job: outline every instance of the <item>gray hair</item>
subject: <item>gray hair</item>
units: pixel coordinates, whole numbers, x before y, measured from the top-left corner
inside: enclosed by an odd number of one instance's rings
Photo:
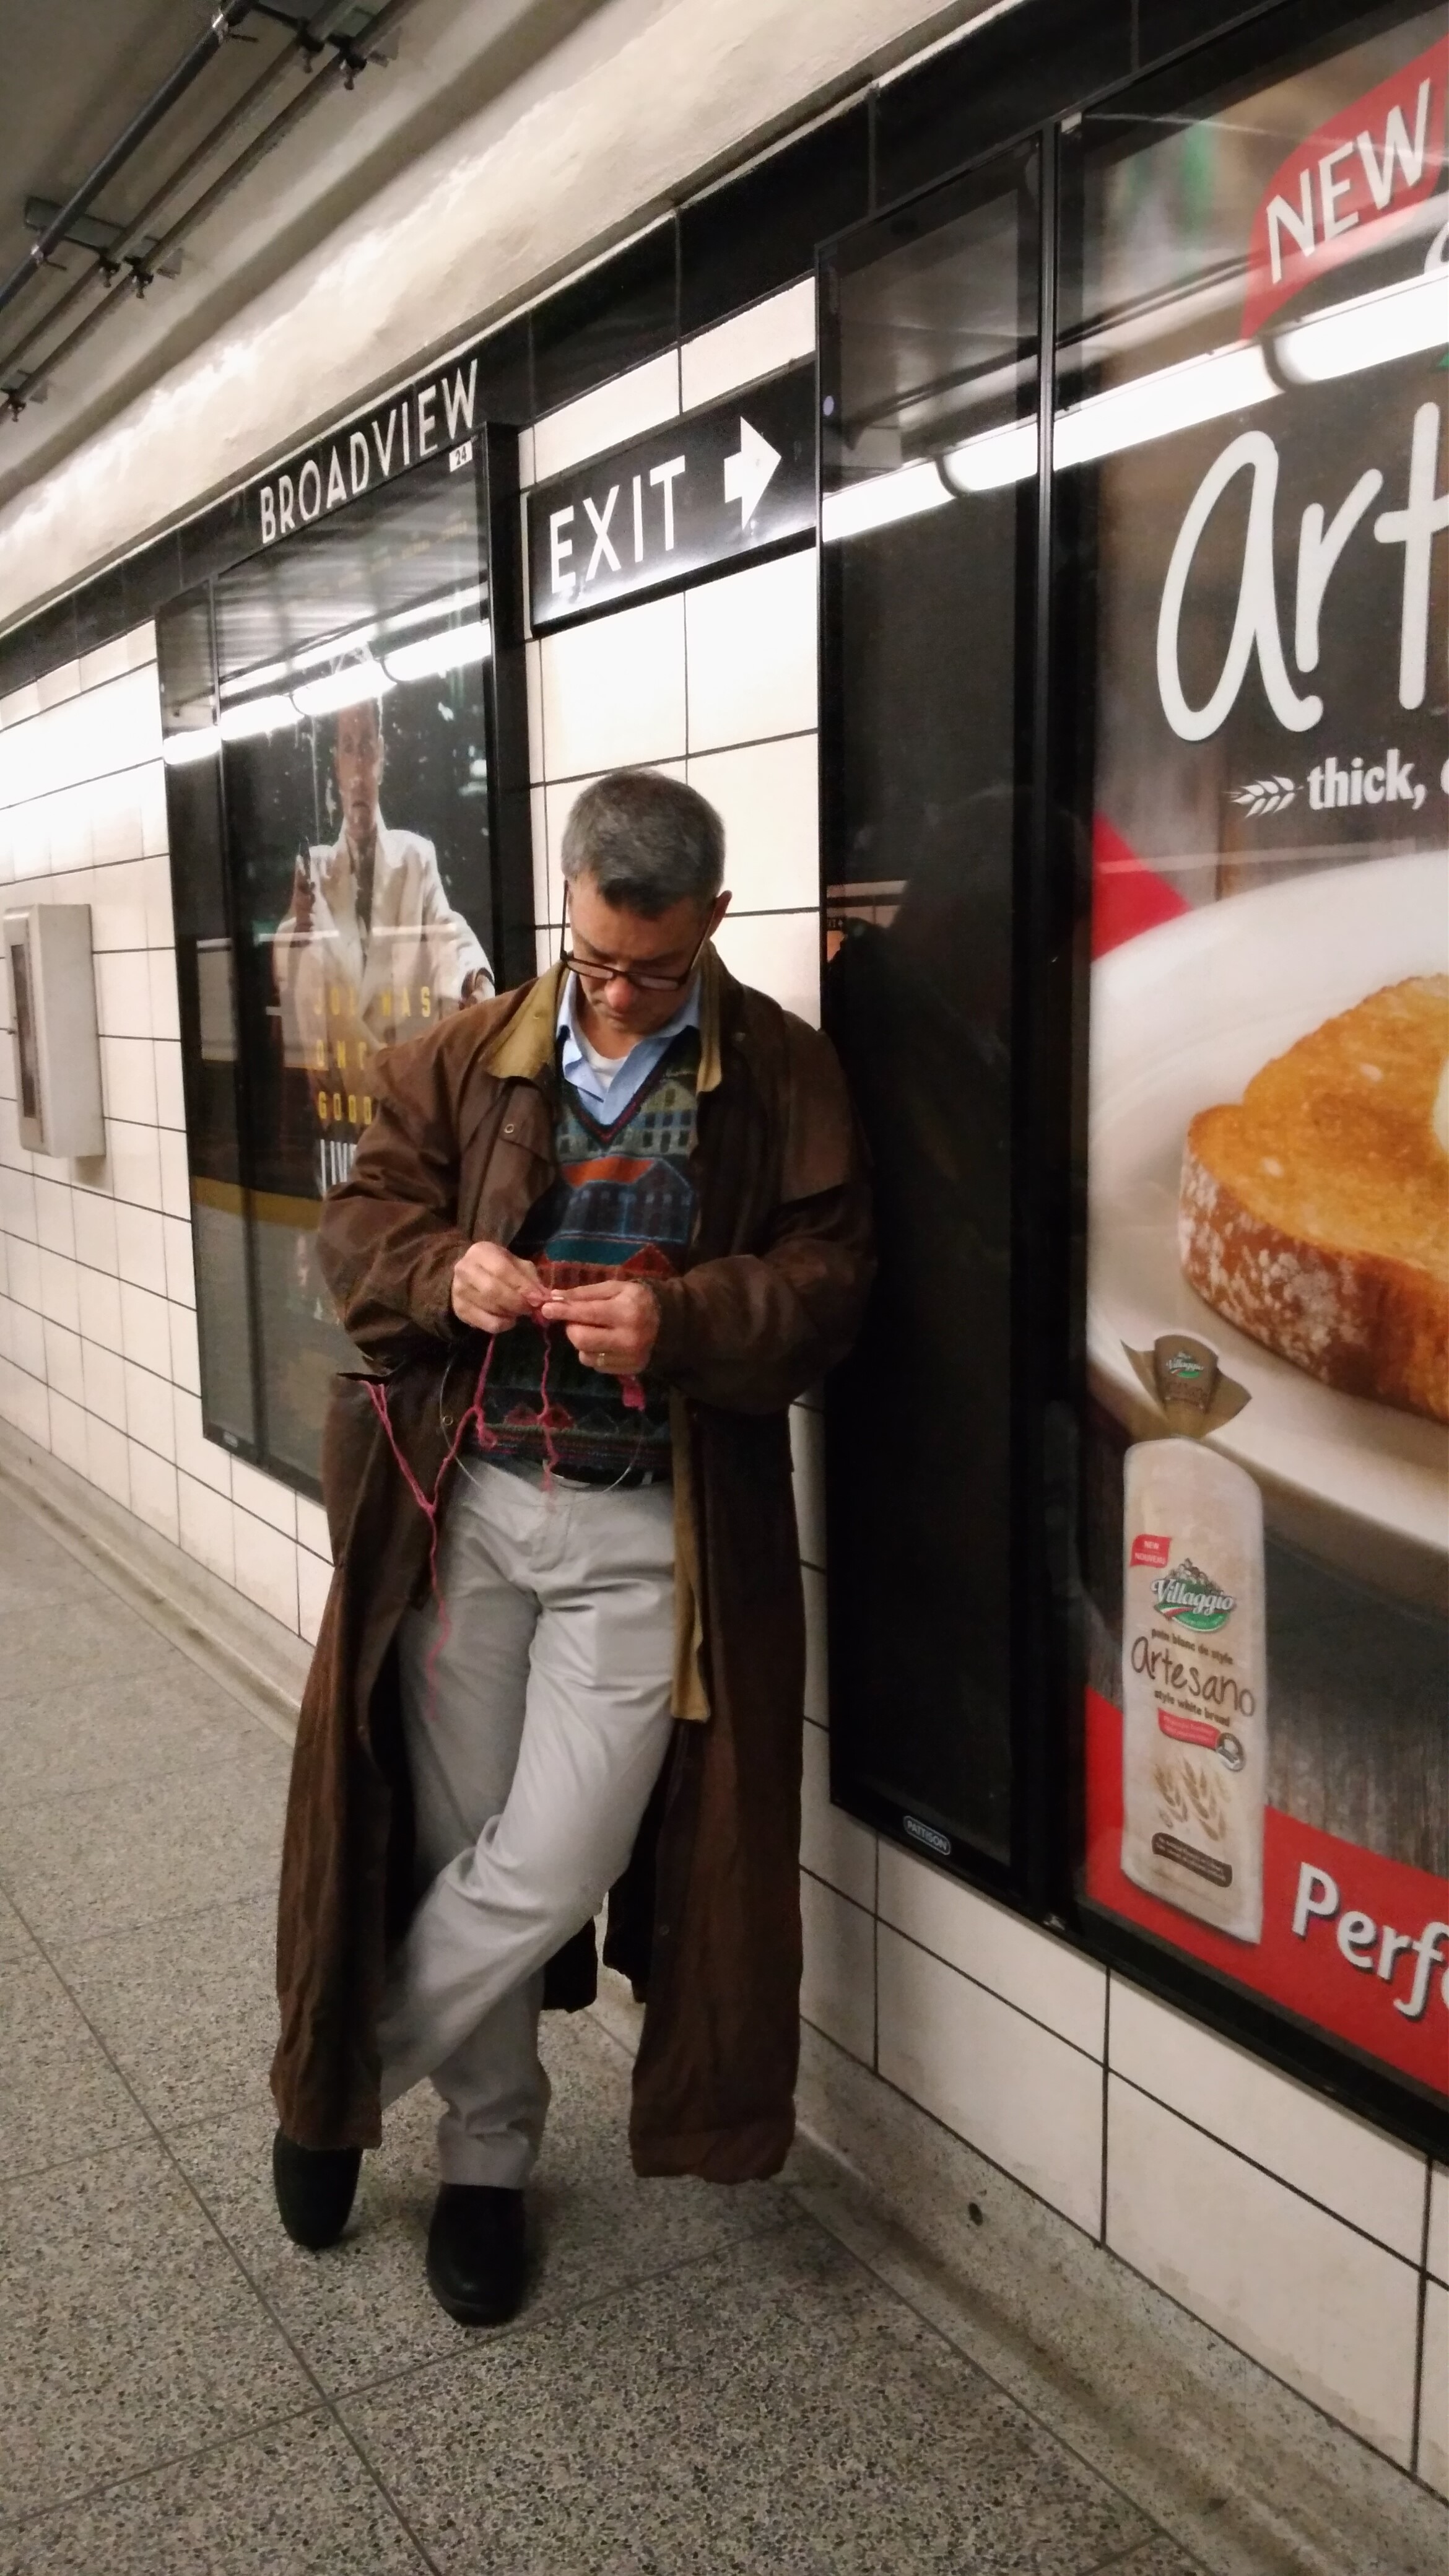
[[[694,789],[653,769],[617,770],[592,783],[576,800],[564,828],[561,853],[562,873],[569,884],[587,876],[608,903],[652,920],[685,899],[706,907],[720,891],[724,872],[725,832],[719,813]]]

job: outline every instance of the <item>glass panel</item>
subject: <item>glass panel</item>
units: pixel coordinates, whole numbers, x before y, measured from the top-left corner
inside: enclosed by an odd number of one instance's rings
[[[1449,1578],[1449,869],[1446,865],[1446,610],[1449,588],[1444,135],[1449,48],[1437,10],[1237,80],[1205,100],[1164,84],[1083,123],[1055,442],[1059,510],[1075,572],[1071,652],[1078,767],[1071,800],[1091,829],[1094,857],[1085,1514],[1088,1901],[1436,2096],[1445,2090],[1446,1988],[1437,1949],[1449,1911]]]
[[[874,201],[880,207],[943,178],[1014,134],[1025,134],[1071,104],[1132,73],[1133,31],[1140,0],[1014,0],[1008,9],[976,9],[955,41],[934,47],[919,63],[880,83],[875,96]]]
[[[445,459],[295,532],[214,583],[215,669],[184,705],[167,709],[176,799],[205,788],[220,818],[228,918],[196,925],[193,1049],[202,1143],[209,1067],[225,1068],[240,1100],[240,1168],[197,1190],[199,1245],[220,1278],[203,1344],[209,1418],[244,1361],[246,1276],[229,1256],[232,1229],[248,1219],[263,1463],[295,1481],[316,1481],[326,1392],[333,1371],[357,1365],[316,1264],[315,1233],[321,1196],[349,1172],[357,1139],[373,1113],[375,1059],[394,1038],[416,1035],[491,983],[496,940],[489,833],[489,750],[484,668],[492,643],[474,477]],[[196,814],[177,841],[184,876],[203,829]],[[209,741],[214,757],[178,765]]]
[[[816,244],[866,216],[869,210],[870,118],[863,101],[805,133],[680,210],[680,331],[683,338],[705,329],[749,303],[812,273]]]
[[[165,771],[176,935],[203,1419],[206,1430],[228,1447],[254,1454],[257,1436],[251,1332],[250,1274],[242,1171],[241,1082],[218,752],[214,728],[213,642],[210,595],[205,590],[165,608],[156,622],[163,725],[171,754]],[[204,757],[183,763],[174,754],[198,745]]]
[[[946,1856],[959,1839],[1004,1864],[1012,1848],[1011,1619],[1013,880],[1027,733],[1037,363],[1038,163],[1024,152],[855,238],[826,272],[823,551],[826,605],[828,1019],[850,1073],[874,1160],[881,1244],[880,1276],[863,1340],[830,1392],[829,1439],[833,1741],[839,1793]]]

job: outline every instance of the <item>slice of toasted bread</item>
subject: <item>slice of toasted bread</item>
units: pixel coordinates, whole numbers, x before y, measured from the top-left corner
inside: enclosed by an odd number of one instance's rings
[[[1192,1119],[1186,1140],[1179,1208],[1179,1249],[1184,1272],[1199,1296],[1238,1328],[1330,1386],[1449,1422],[1449,1157],[1435,1130],[1435,1105],[1449,1048],[1449,977],[1430,975],[1384,988],[1300,1040],[1252,1077],[1240,1104],[1211,1107]]]

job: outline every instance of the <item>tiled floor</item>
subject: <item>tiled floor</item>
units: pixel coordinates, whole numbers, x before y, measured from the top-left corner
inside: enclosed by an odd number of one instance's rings
[[[1179,2550],[820,2228],[784,2182],[736,2191],[633,2179],[624,2148],[628,2060],[592,2015],[546,2026],[555,2107],[537,2189],[535,2278],[523,2316],[503,2335],[467,2336],[430,2301],[420,2264],[432,2187],[430,2101],[420,2092],[393,2113],[344,2245],[312,2259],[282,2237],[269,2194],[270,1898],[287,1766],[286,1751],[27,1518],[8,1509],[0,1551],[0,2576],[387,2576],[424,2567],[459,2576],[729,2576],[804,2570],[815,2576],[1089,2576],[1194,2576]]]

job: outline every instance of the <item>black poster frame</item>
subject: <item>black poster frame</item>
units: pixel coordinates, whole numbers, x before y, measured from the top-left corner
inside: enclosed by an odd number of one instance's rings
[[[487,422],[475,433],[469,465],[476,489],[480,568],[486,576],[492,650],[480,667],[488,747],[487,798],[494,966],[499,991],[526,980],[536,969],[518,431]],[[231,1069],[231,1127],[237,1166],[236,1191],[244,1243],[246,1367],[252,1428],[249,1436],[224,1420],[214,1397],[224,1373],[221,1353],[208,1351],[207,1325],[198,1304],[202,1425],[205,1437],[299,1492],[320,1500],[320,1481],[269,1450],[253,1205],[256,1189],[245,1048],[239,1045]],[[206,806],[215,846],[216,888],[228,947],[233,995],[240,990],[242,928],[237,915],[234,876],[227,863],[225,763],[217,756],[165,771],[172,892],[178,926],[192,917],[194,891],[186,858]],[[195,941],[178,941],[184,1103],[194,1231],[196,1142],[202,1131],[201,998]],[[212,686],[217,667],[215,581],[214,575],[169,602],[157,615],[158,653],[164,706],[167,689],[167,637],[179,636],[185,621],[204,621]],[[237,1353],[225,1355],[235,1372]]]
[[[1055,507],[1053,478],[1038,469],[1050,446],[1054,402],[1060,130],[1053,121],[1007,141],[820,249],[817,260],[818,372],[822,417],[839,396],[832,362],[839,332],[830,269],[870,241],[894,248],[906,226],[929,232],[932,208],[954,209],[962,187],[1030,148],[1039,174],[1039,258],[1035,294],[1038,470],[1018,546],[1017,739],[1020,768],[1012,883],[1011,1257],[1013,1318],[1010,1376],[1010,1849],[1005,1861],[955,1835],[932,1839],[930,1824],[850,1775],[832,1726],[832,1801],[896,1843],[1060,1932],[1068,1926],[1073,1782],[1062,1754],[1060,1709],[1069,1702],[1072,1665],[1068,1545],[1074,1501],[1075,1449],[1071,1349],[1073,1226],[1070,1055],[1076,954],[1086,919],[1073,849],[1058,827],[1052,747]],[[846,718],[841,684],[842,588],[837,549],[822,543],[819,588],[822,899],[844,846],[842,791]],[[826,1500],[857,1469],[850,1426],[826,1384]],[[837,1586],[830,1593],[832,1672],[848,1652],[848,1605]]]
[[[1042,176],[1036,544],[1029,618],[1033,661],[1029,758],[1023,780],[1029,822],[1019,844],[1016,880],[1013,1285],[1023,1296],[1012,1354],[1013,1851],[1005,1868],[961,1841],[939,1849],[906,1829],[901,1810],[849,1775],[831,1726],[831,1801],[895,1844],[992,1897],[1422,2153],[1449,2160],[1449,2113],[1412,2083],[1305,2019],[1240,1987],[1078,1896],[1076,1872],[1085,1840],[1082,1599],[1074,1542],[1082,1495],[1080,1423],[1086,1399],[1087,1066],[1092,886],[1090,846],[1074,804],[1073,681],[1087,633],[1072,577],[1084,534],[1067,485],[1042,466],[1053,448],[1058,324],[1071,290],[1064,272],[1064,204],[1076,185],[1082,109],[1109,101],[1125,117],[1195,103],[1256,70],[1327,54],[1360,29],[1367,35],[1413,14],[1412,0],[1357,7],[1349,0],[1283,0],[1197,39],[1041,124],[965,156],[956,171],[875,212],[817,249],[817,407],[823,419],[834,394],[832,264],[872,239],[886,249],[960,178],[980,172],[1013,142],[1036,139]],[[821,903],[843,848],[841,801],[843,729],[841,584],[830,546],[822,543],[819,591]],[[826,1385],[826,1491],[851,1471],[851,1426]],[[832,1594],[831,1664],[849,1647]]]
[[[1063,1856],[1060,1915],[1086,1952],[1338,2103],[1441,2162],[1449,2158],[1449,2110],[1415,2083],[1286,2005],[1259,1996],[1084,1895],[1078,1882],[1085,1845],[1085,1817],[1076,1811]],[[1113,90],[1111,104],[1117,149],[1188,114],[1203,115],[1261,73],[1279,76],[1332,57],[1346,42],[1370,37],[1420,13],[1421,0],[1381,0],[1378,6],[1353,7],[1350,0],[1284,0],[1281,8],[1223,29]],[[1070,1382],[1073,1425],[1081,1424],[1089,1398],[1086,1329],[1087,1203],[1092,887],[1089,815],[1075,800],[1085,776],[1064,724],[1054,745],[1052,801],[1078,851],[1069,1116],[1075,1189],[1069,1255],[1072,1271]],[[1058,709],[1089,704],[1081,676],[1092,668],[1097,584],[1081,567],[1094,542],[1072,497],[1057,511],[1051,585],[1060,607],[1053,640],[1052,691]],[[1085,1589],[1073,1564],[1062,1604],[1070,1778],[1079,1805],[1086,1778],[1084,1703],[1087,1663],[1081,1615]],[[1067,241],[1079,223],[1086,140],[1080,116],[1063,120],[1055,255],[1063,315],[1077,281],[1067,271]],[[1073,1525],[1086,1507],[1082,1468],[1074,1465],[1071,1499]],[[1062,494],[1075,496],[1079,487],[1071,476],[1061,478]]]

